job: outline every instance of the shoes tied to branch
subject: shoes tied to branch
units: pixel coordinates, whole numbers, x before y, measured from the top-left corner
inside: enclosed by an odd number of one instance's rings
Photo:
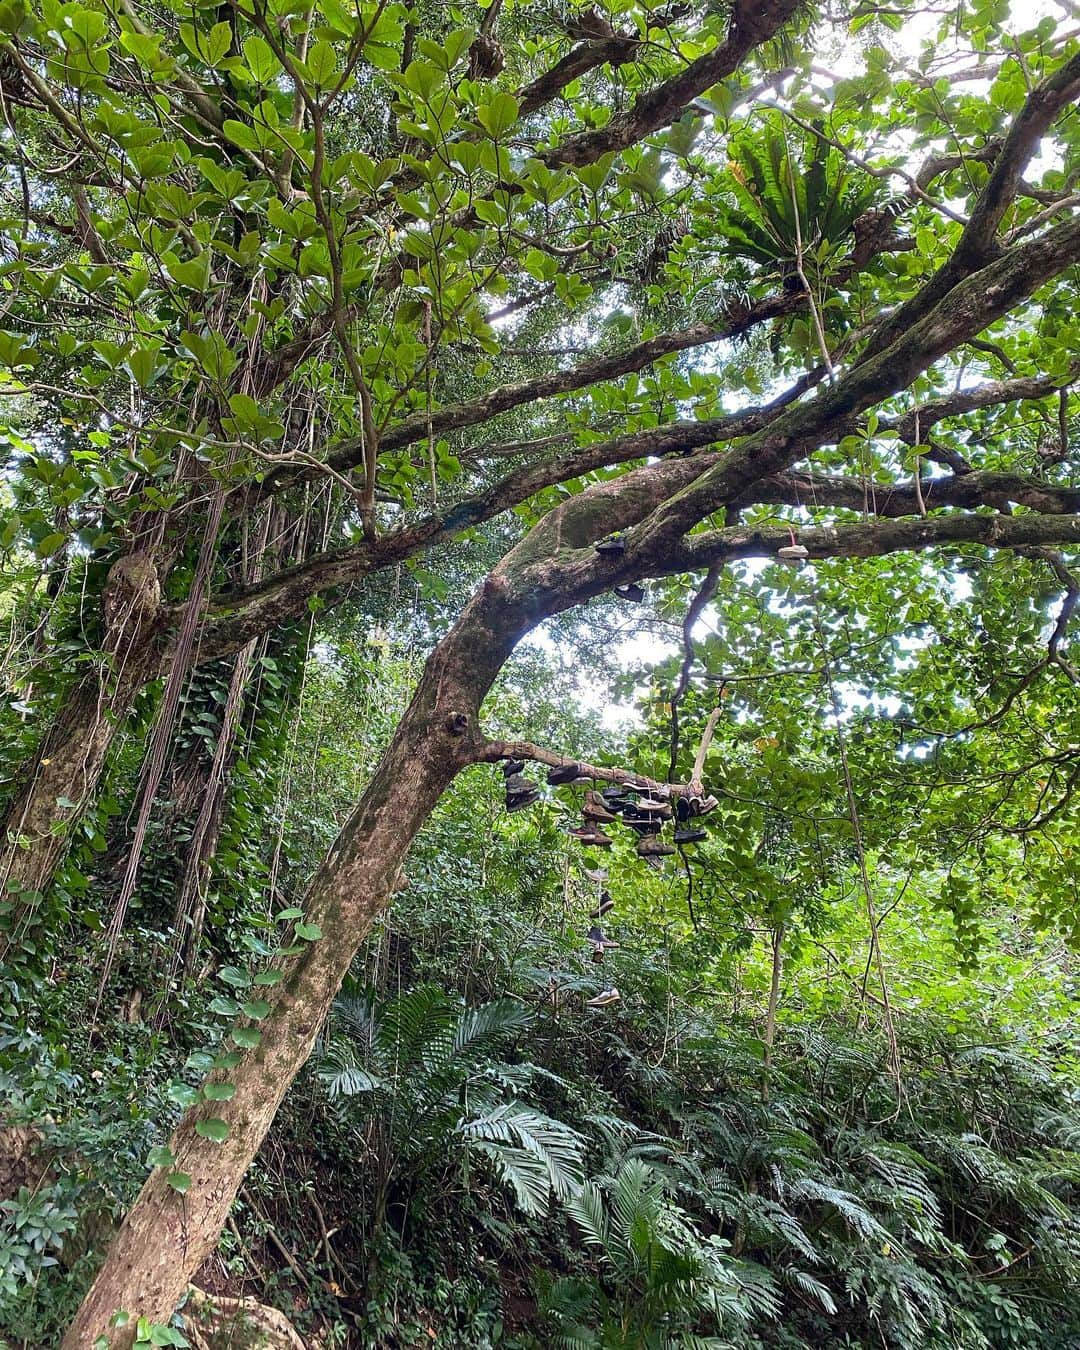
[[[505,802],[506,810],[511,813],[523,809],[539,800],[540,794],[538,787],[520,773],[515,772],[507,777],[505,785],[506,793]]]

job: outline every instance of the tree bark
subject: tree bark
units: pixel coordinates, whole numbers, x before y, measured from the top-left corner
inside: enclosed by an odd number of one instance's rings
[[[0,890],[10,907],[0,939],[0,956],[32,937],[40,902],[68,850],[72,830],[98,787],[113,739],[128,717],[138,692],[160,671],[161,657],[156,634],[161,597],[158,575],[148,554],[135,552],[120,559],[110,571],[103,594],[106,660],[93,668],[62,700],[61,707],[22,776],[0,824]]]
[[[318,925],[325,935],[284,963],[285,978],[266,995],[272,1010],[259,1024],[263,1039],[232,1071],[214,1075],[233,1084],[236,1092],[228,1102],[203,1103],[187,1111],[170,1142],[176,1168],[191,1177],[184,1196],[170,1188],[164,1168],[152,1173],[122,1224],[94,1283],[64,1339],[63,1350],[86,1350],[100,1337],[117,1350],[132,1346],[137,1317],[167,1321],[196,1271],[215,1246],[243,1176],[262,1143],[285,1092],[308,1057],[318,1031],[358,947],[387,902],[412,839],[458,772],[476,758],[478,707],[504,661],[530,623],[497,577],[491,577],[429,660],[414,697],[368,787],[310,885],[304,903],[306,922]],[[229,1125],[228,1139],[218,1144],[197,1133],[196,1125],[215,1116]],[[110,1326],[114,1314],[121,1308],[132,1315],[124,1327]]]

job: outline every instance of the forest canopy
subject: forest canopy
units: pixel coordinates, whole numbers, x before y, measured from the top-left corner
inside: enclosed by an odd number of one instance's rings
[[[388,0],[0,0],[0,622],[0,1342],[18,1350],[249,1345],[975,1349],[1080,1346],[1080,1050],[1077,1033],[1080,513],[1077,283],[1080,278],[1080,8],[1069,0],[919,0],[399,3]]]

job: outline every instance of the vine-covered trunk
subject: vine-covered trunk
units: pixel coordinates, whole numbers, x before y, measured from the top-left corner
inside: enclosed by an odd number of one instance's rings
[[[325,934],[286,962],[284,979],[267,994],[272,1010],[258,1024],[262,1039],[226,1077],[236,1090],[230,1100],[199,1104],[186,1113],[170,1142],[176,1169],[191,1179],[185,1195],[170,1187],[165,1168],[151,1174],[125,1220],[63,1343],[63,1350],[85,1350],[103,1335],[110,1347],[131,1347],[137,1316],[163,1322],[170,1316],[196,1271],[213,1250],[244,1175],[264,1139],[285,1092],[308,1057],[318,1031],[358,947],[389,899],[412,839],[456,774],[472,760],[479,704],[518,636],[489,584],[430,658],[414,697],[368,787],[310,885],[304,903],[305,919]],[[213,1116],[227,1122],[228,1138],[217,1144],[196,1131],[198,1124]],[[124,1327],[111,1326],[118,1309],[132,1314]]]
[[[140,690],[159,673],[161,659],[155,626],[160,604],[160,584],[153,564],[147,554],[135,553],[122,558],[111,570],[102,598],[106,629],[105,657],[67,693],[34,756],[23,769],[0,825],[0,890],[10,906],[0,950],[9,950],[32,935],[37,908],[66,854],[73,831],[96,792],[116,733],[125,723]]]

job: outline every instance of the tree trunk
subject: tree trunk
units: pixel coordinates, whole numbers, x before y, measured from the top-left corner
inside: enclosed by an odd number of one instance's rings
[[[103,1336],[110,1347],[131,1347],[137,1317],[166,1322],[203,1260],[213,1251],[243,1176],[262,1143],[285,1092],[308,1057],[315,1038],[358,947],[387,902],[412,839],[457,773],[473,760],[478,708],[496,673],[527,625],[505,605],[501,588],[490,581],[463,613],[461,621],[430,657],[414,697],[368,787],[310,885],[304,904],[306,922],[317,924],[326,933],[284,964],[285,978],[266,995],[272,1010],[259,1024],[262,1041],[226,1076],[236,1089],[230,1101],[203,1103],[187,1111],[170,1142],[176,1168],[190,1176],[190,1188],[181,1196],[168,1185],[164,1168],[156,1170],[143,1186],[63,1342],[63,1350],[85,1350]],[[228,1139],[218,1144],[195,1132],[198,1123],[215,1116],[229,1125]],[[124,1328],[111,1327],[112,1316],[121,1308],[132,1315]]]
[[[11,905],[6,934],[0,936],[1,955],[33,934],[36,911],[68,849],[72,830],[97,789],[115,733],[124,725],[139,691],[161,670],[155,627],[160,605],[160,583],[149,555],[135,552],[119,560],[110,571],[102,599],[106,628],[105,654],[111,659],[88,672],[65,698],[45,737],[22,775],[0,825],[0,891]]]
[[[306,922],[317,924],[326,935],[283,963],[284,979],[266,995],[272,1009],[259,1023],[262,1039],[227,1076],[236,1089],[230,1101],[200,1103],[186,1112],[170,1142],[176,1168],[191,1179],[184,1196],[168,1186],[166,1169],[157,1169],[144,1184],[63,1341],[62,1350],[87,1350],[99,1338],[113,1350],[130,1350],[137,1318],[168,1320],[198,1268],[214,1248],[246,1170],[259,1149],[283,1097],[309,1055],[319,1029],[362,940],[388,902],[411,842],[456,774],[483,753],[477,718],[482,700],[517,642],[541,620],[595,595],[622,578],[588,547],[593,540],[642,520],[671,490],[670,477],[646,468],[594,487],[551,511],[489,575],[452,630],[430,655],[416,692],[364,794],[310,884],[304,904]],[[230,1127],[226,1140],[218,1145],[197,1133],[197,1124],[216,1116]],[[122,1308],[132,1316],[123,1328],[111,1326],[113,1315]],[[659,538],[651,547],[663,555],[669,542]],[[694,471],[681,463],[675,468],[691,479]]]

